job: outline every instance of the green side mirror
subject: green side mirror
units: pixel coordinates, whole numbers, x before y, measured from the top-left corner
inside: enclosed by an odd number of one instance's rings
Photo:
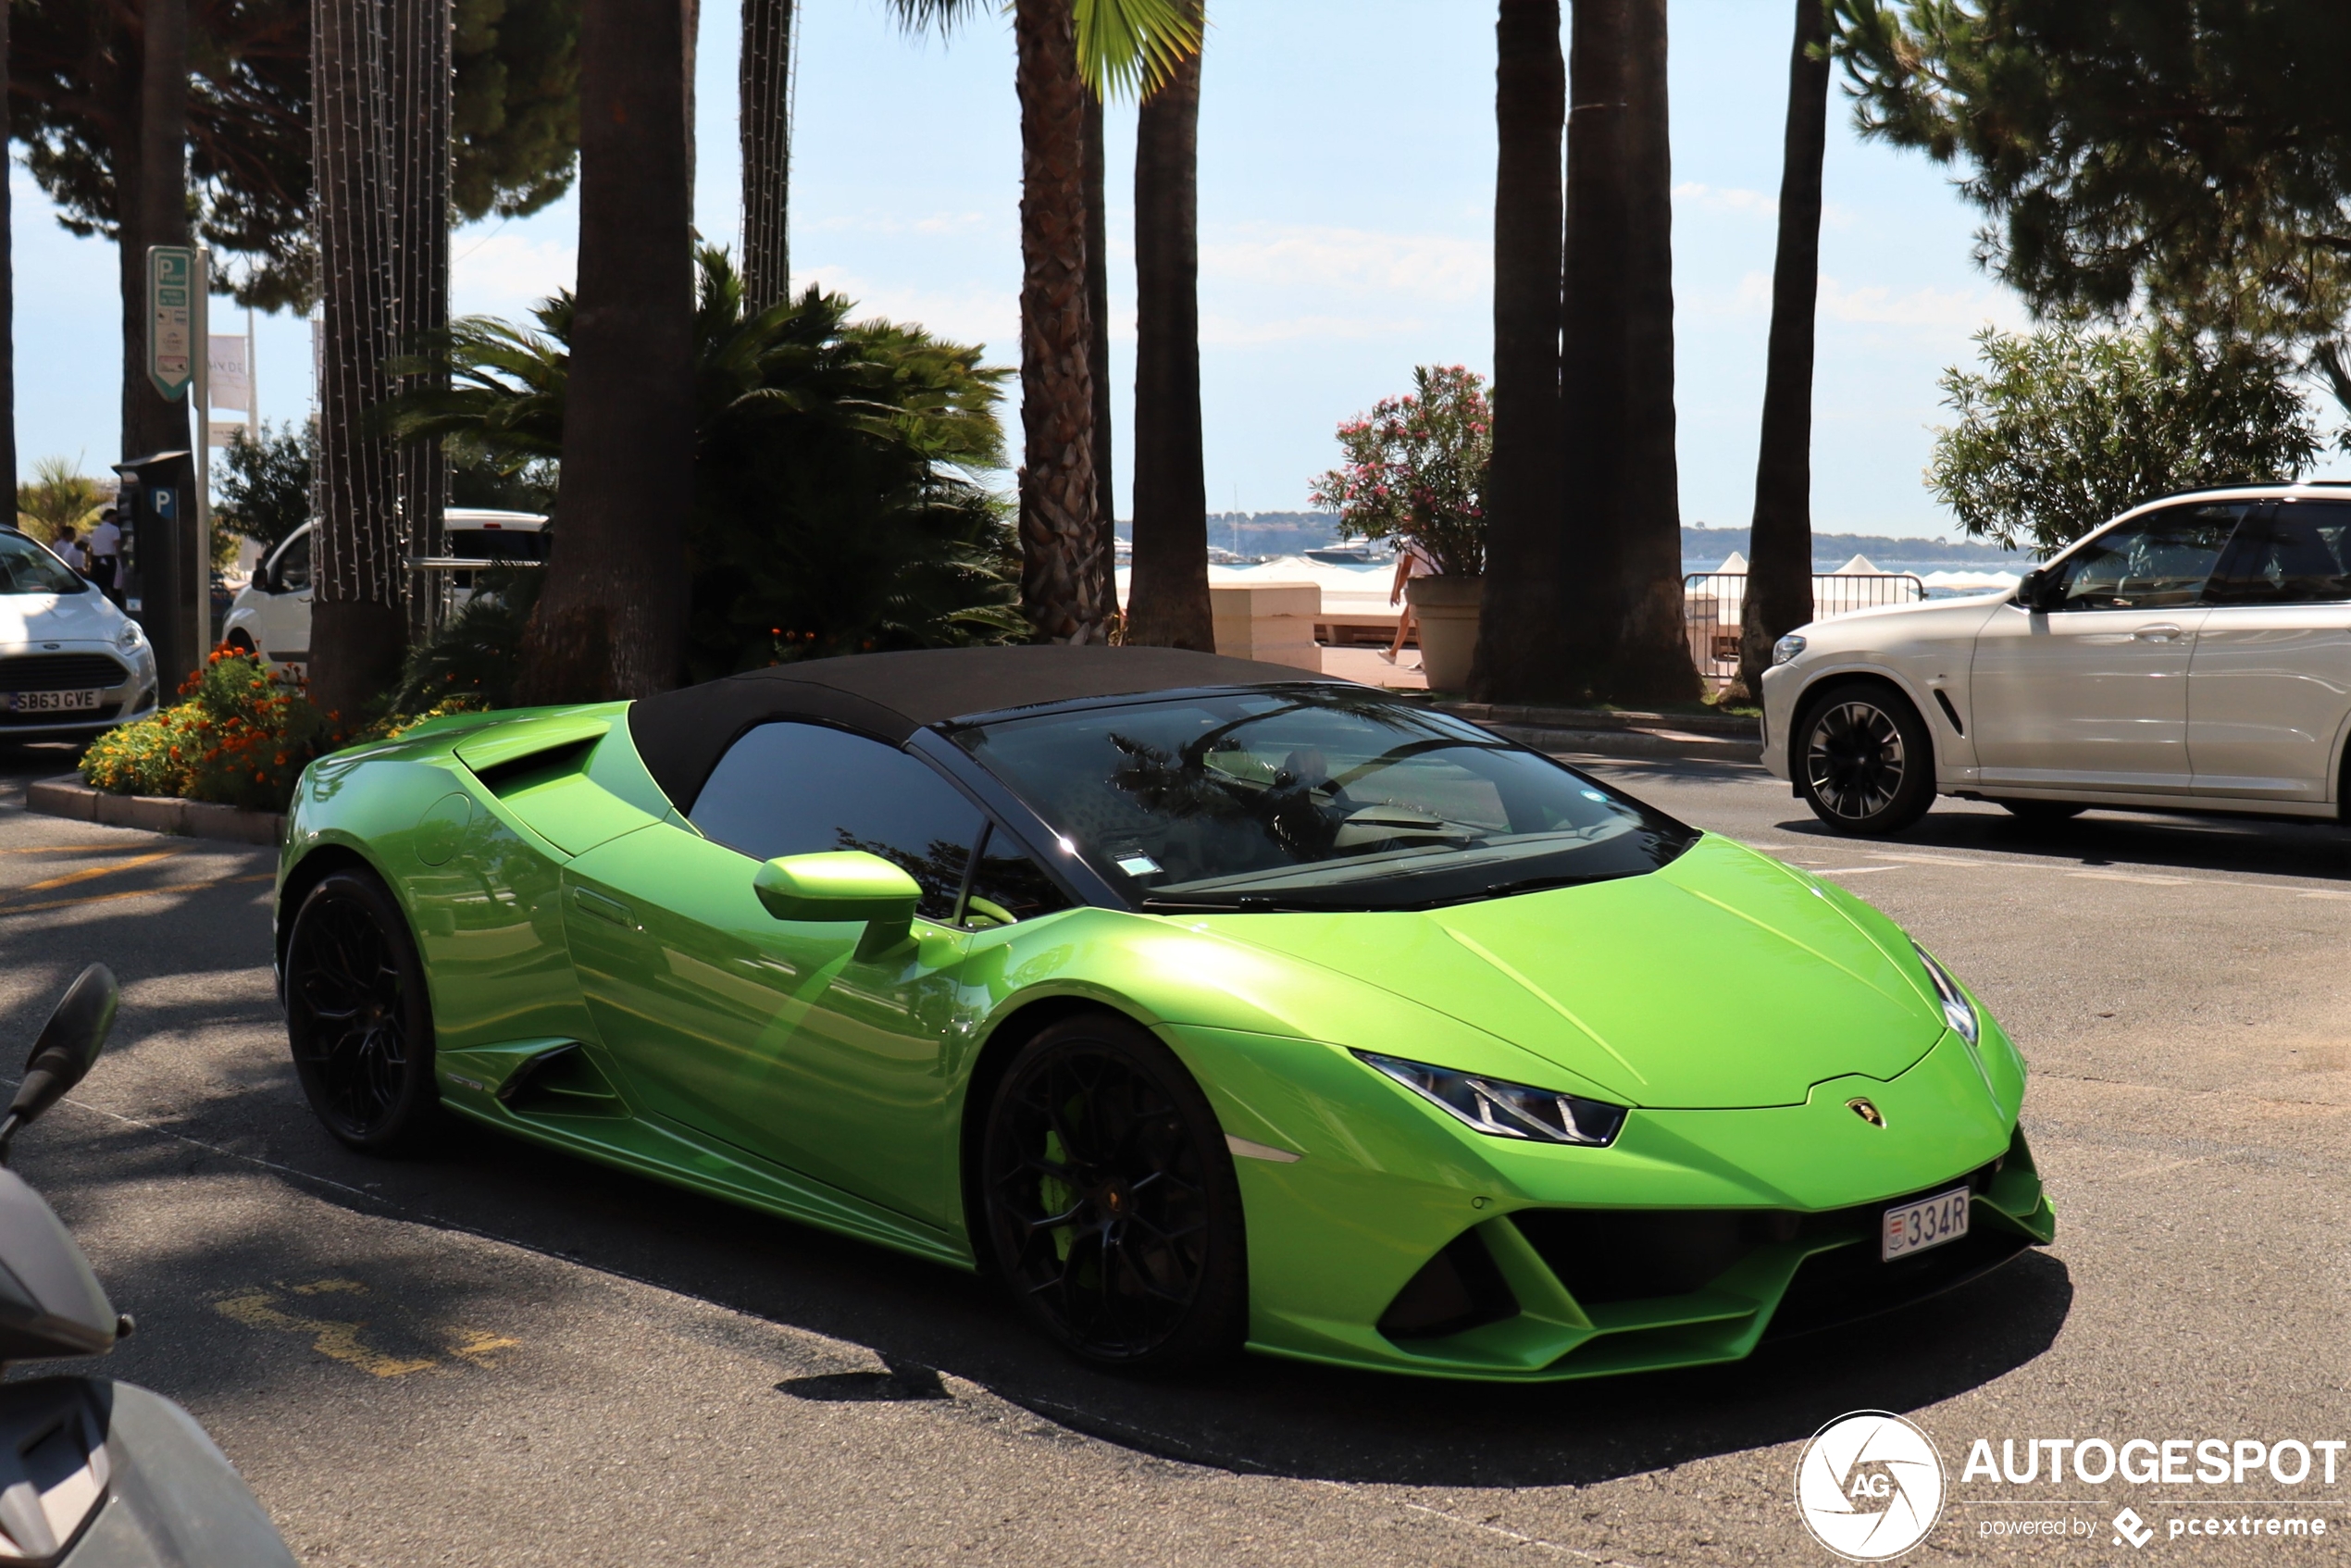
[[[908,939],[922,889],[904,870],[882,857],[862,851],[837,851],[780,857],[766,862],[754,877],[753,889],[764,907],[777,919],[796,922],[865,922],[866,928],[855,956],[862,961],[877,957]]]

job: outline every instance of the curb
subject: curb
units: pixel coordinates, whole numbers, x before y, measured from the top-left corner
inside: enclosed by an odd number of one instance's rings
[[[1555,708],[1442,701],[1434,706],[1546,753],[1754,763],[1761,761],[1763,749],[1759,720],[1733,716],[1666,714],[1586,708]]]
[[[282,842],[284,815],[170,797],[122,796],[101,791],[82,783],[78,774],[31,782],[26,790],[26,810],[67,818],[169,834],[273,847]]]

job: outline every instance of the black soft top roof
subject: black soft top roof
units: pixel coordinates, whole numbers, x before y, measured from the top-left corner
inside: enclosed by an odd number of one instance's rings
[[[812,660],[740,674],[639,701],[628,712],[631,738],[648,770],[680,810],[688,810],[728,745],[753,725],[779,719],[809,719],[867,734],[897,746],[924,726],[1001,710],[1085,699],[1211,687],[1258,686],[1328,678],[1290,667],[1167,648],[1043,645],[897,652]]]

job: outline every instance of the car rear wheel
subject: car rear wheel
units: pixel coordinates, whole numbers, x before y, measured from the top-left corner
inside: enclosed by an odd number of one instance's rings
[[[339,1140],[367,1153],[393,1153],[417,1145],[430,1127],[439,1097],[433,1079],[433,1033],[423,968],[404,916],[389,890],[370,872],[343,870],[326,877],[305,897],[289,936],[285,963],[285,997],[292,1052],[299,1079],[314,1112]]]
[[[2045,825],[2056,825],[2074,818],[2087,808],[2084,803],[2045,800],[2002,799],[1996,803],[2022,822]]]
[[[996,1088],[986,1126],[981,1158],[982,1248],[1024,1313],[1067,1351],[1100,1367],[1157,1371],[1211,1362],[1238,1349],[1246,1326],[1246,1270],[1240,1199],[1230,1155],[1212,1109],[1182,1064],[1147,1030],[1112,1014],[1089,1014],[1055,1023],[1022,1047]]]
[[[1793,744],[1794,771],[1799,789],[1814,814],[1834,830],[1847,835],[1880,837],[1900,832],[1916,823],[1933,804],[1934,785],[1932,742],[1923,722],[1905,700],[1874,682],[1851,682],[1833,688],[1809,705]]]

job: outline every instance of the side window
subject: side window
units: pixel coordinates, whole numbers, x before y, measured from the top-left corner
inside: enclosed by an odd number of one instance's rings
[[[2064,591],[2058,608],[2066,611],[2155,609],[2196,604],[2237,524],[2251,503],[2186,504],[2149,514],[2111,529],[2079,549],[2064,562]]]
[[[1070,907],[1072,902],[1010,834],[992,828],[974,873],[965,913],[965,924],[974,926],[1010,925]]]
[[[311,585],[311,555],[312,535],[305,531],[288,541],[273,559],[273,572],[282,592],[298,592],[307,591]]]
[[[2266,515],[2244,523],[2207,596],[2217,604],[2283,604],[2351,601],[2351,504],[2332,502],[2287,501]]]
[[[758,860],[833,850],[865,850],[904,867],[924,889],[919,912],[932,920],[952,921],[982,817],[962,794],[918,759],[873,740],[817,725],[775,721],[748,730],[724,755],[696,799],[690,819],[705,835]]]

